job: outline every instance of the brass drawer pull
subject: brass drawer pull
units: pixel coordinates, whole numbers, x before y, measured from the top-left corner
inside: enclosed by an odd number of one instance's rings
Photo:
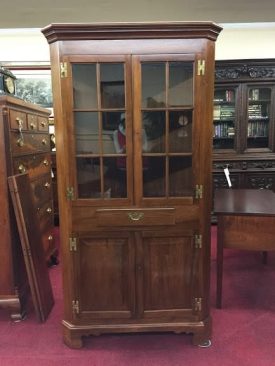
[[[23,126],[23,120],[18,117],[16,117],[16,121],[20,129],[21,128],[22,130]]]
[[[19,174],[20,173],[25,173],[26,171],[26,169],[24,165],[22,164],[21,163],[18,167]]]
[[[49,235],[48,238],[49,241],[52,241],[53,240],[53,236],[51,235]]]
[[[143,212],[139,212],[135,211],[136,212],[132,212],[128,213],[128,217],[133,221],[137,221],[141,220],[144,216],[144,213]]]
[[[43,145],[47,145],[47,140],[45,139],[43,139],[42,142]]]
[[[21,147],[24,146],[24,142],[23,138],[19,137],[21,138],[17,139],[17,145]]]
[[[49,162],[46,158],[43,162],[44,165],[47,166],[49,165]]]
[[[50,183],[48,182],[47,181],[44,185],[45,188],[48,189],[50,188]]]
[[[31,129],[35,129],[36,127],[35,123],[30,123],[30,127]]]
[[[52,211],[52,210],[49,206],[46,211],[46,212],[50,214]]]
[[[45,127],[46,125],[46,123],[44,122],[42,122],[40,123],[41,127]]]

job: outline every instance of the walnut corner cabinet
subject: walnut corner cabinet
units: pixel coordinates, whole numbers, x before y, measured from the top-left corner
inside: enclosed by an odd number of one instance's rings
[[[20,320],[25,316],[26,306],[28,302],[30,291],[24,259],[11,199],[9,195],[7,177],[27,172],[29,175],[40,227],[45,255],[45,260],[51,263],[56,261],[57,251],[54,238],[51,175],[50,136],[48,131],[50,111],[35,104],[26,102],[16,97],[0,95],[0,136],[1,140],[0,147],[0,226],[1,234],[0,257],[0,307],[8,309],[13,320]]]
[[[65,343],[72,348],[81,348],[83,336],[129,332],[161,332],[192,333],[193,344],[202,346],[210,343],[211,331],[211,319],[209,310],[211,189],[212,125],[214,87],[214,45],[221,28],[211,22],[168,22],[162,23],[60,24],[52,24],[42,30],[50,45],[56,129],[58,190],[62,249],[63,256],[64,306],[63,334]]]

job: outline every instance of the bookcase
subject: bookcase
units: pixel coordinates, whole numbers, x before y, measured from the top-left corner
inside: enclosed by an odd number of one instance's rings
[[[213,188],[229,187],[222,169],[228,167],[233,188],[275,189],[275,126],[275,60],[271,59],[263,60],[243,60],[217,61],[215,67],[215,80],[213,126]]]

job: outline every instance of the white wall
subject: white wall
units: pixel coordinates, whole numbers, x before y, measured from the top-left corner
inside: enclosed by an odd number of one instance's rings
[[[271,58],[275,58],[275,23],[254,23],[248,24],[226,24],[222,25],[224,28],[220,34],[216,42],[216,60],[229,59],[248,59]]]
[[[235,24],[223,24],[224,29],[219,36],[216,43],[216,60],[230,59],[275,58],[275,23],[267,23]],[[14,30],[8,29],[0,30],[0,62],[11,62],[28,63],[32,62],[45,63],[49,63],[50,58],[49,53],[49,45],[39,29],[20,29]]]

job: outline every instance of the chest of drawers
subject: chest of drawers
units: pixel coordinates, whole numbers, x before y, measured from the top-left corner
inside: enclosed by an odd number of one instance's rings
[[[50,113],[48,110],[14,97],[0,96],[0,217],[0,228],[2,237],[0,243],[0,307],[8,308],[13,320],[19,320],[24,316],[28,295],[28,284],[23,255],[21,247],[6,178],[12,175],[28,172],[30,178],[34,199],[35,207],[38,215],[46,261],[54,261],[57,254],[54,237],[51,167],[50,142],[48,119]]]

